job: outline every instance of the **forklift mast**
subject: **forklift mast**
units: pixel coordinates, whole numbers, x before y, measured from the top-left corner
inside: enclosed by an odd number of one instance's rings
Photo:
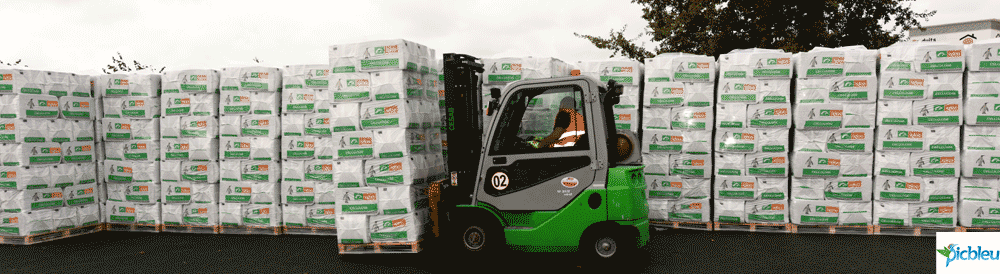
[[[442,192],[443,199],[448,205],[471,204],[472,199],[469,194],[473,193],[483,145],[483,121],[481,87],[480,74],[485,71],[481,60],[470,55],[448,53],[444,55],[443,69],[445,88],[446,124],[446,133],[449,139],[448,150],[448,164],[450,175],[450,186],[446,185]]]

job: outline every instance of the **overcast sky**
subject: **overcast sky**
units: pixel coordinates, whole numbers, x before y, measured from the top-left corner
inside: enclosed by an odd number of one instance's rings
[[[135,59],[146,65],[166,66],[167,70],[255,65],[254,57],[263,61],[262,65],[275,67],[293,64],[328,64],[328,46],[369,40],[402,38],[430,46],[440,54],[450,52],[465,53],[480,57],[523,56],[552,56],[569,62],[607,58],[612,51],[597,49],[586,40],[575,37],[573,33],[604,35],[627,24],[630,36],[638,35],[646,26],[640,6],[627,0],[574,0],[518,1],[488,0],[396,1],[335,0],[331,1],[245,1],[210,0],[132,1],[88,1],[26,0],[5,2],[1,13],[6,22],[4,40],[0,45],[0,61],[11,62],[21,58],[28,68],[101,75],[101,68],[111,63],[111,56],[120,51],[129,63]],[[988,1],[954,0],[923,0],[912,3],[915,10],[938,10],[938,14],[924,25],[942,24],[1000,17],[984,6]]]

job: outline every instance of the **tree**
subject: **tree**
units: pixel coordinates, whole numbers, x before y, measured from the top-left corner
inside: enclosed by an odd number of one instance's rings
[[[7,62],[3,62],[5,61],[0,60],[0,65],[15,66],[20,64],[22,60],[20,59],[19,59],[13,63]],[[27,65],[23,65],[21,66],[28,67]]]
[[[913,28],[920,28],[920,19],[926,20],[937,11],[914,12],[909,5],[903,6],[903,2],[911,0],[813,0],[809,1],[769,0],[631,0],[643,6],[643,19],[649,22],[645,32],[656,45],[654,50],[647,50],[643,44],[635,44],[643,35],[630,39],[624,35],[625,27],[618,31],[612,29],[608,37],[574,34],[589,41],[599,48],[613,50],[611,57],[619,55],[640,61],[660,53],[679,52],[716,56],[741,48],[776,48],[791,52],[806,51],[818,46],[831,47],[863,45],[870,49],[886,47],[902,39],[904,31]],[[883,25],[892,26],[888,30]]]
[[[261,59],[260,61],[257,57],[254,57],[253,61],[255,61],[257,63],[261,63]]]
[[[134,67],[123,61],[124,59],[120,53],[121,52],[117,52],[118,57],[112,56],[113,62],[106,67],[101,70],[107,74],[110,74],[118,72],[128,72],[142,70],[148,70],[157,73],[162,73],[165,67],[160,67],[159,70],[152,66],[143,65],[139,62],[133,59],[133,63]]]

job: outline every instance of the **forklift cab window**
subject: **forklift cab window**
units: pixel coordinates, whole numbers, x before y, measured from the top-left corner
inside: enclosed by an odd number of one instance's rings
[[[561,151],[588,150],[587,134],[582,88],[574,85],[527,89],[518,90],[508,100],[503,108],[490,152],[491,155],[504,154],[517,154]]]

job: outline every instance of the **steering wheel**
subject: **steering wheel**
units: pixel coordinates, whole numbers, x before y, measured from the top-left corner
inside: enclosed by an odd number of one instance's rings
[[[519,148],[530,149],[534,149],[534,147],[529,144],[529,141],[533,141],[535,137],[533,136],[528,135],[523,137],[518,136],[514,136],[516,137],[515,146]]]

